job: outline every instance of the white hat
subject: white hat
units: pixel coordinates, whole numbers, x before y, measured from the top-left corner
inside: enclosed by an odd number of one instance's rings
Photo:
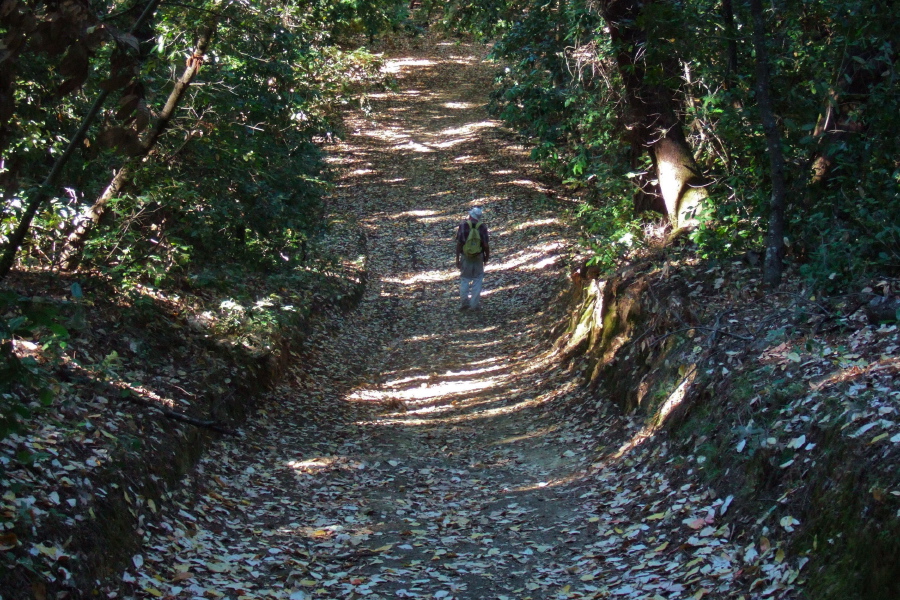
[[[481,207],[476,206],[471,209],[468,214],[473,219],[477,221],[482,217],[483,211]]]

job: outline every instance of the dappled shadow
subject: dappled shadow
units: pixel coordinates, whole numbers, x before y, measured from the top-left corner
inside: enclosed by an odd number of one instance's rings
[[[526,152],[484,109],[485,91],[493,84],[491,69],[479,64],[481,58],[464,45],[443,46],[439,57],[408,56],[389,60],[386,67],[398,77],[397,92],[370,95],[371,112],[348,117],[346,138],[329,148],[337,177],[326,207],[336,222],[361,229],[366,244],[367,290],[357,309],[329,331],[313,337],[318,365],[297,364],[296,381],[241,443],[256,450],[215,457],[215,473],[217,529],[201,527],[190,543],[219,545],[223,557],[212,570],[247,579],[230,566],[252,555],[282,566],[259,569],[261,579],[294,585],[298,596],[363,597],[379,585],[376,597],[451,597],[442,587],[419,593],[419,565],[447,566],[463,553],[495,555],[494,543],[510,552],[517,548],[516,531],[494,527],[493,519],[538,510],[539,492],[553,494],[563,479],[575,477],[572,461],[560,461],[556,427],[536,420],[548,405],[572,391],[545,337],[550,302],[558,290],[572,233],[567,230]],[[473,205],[483,206],[492,246],[480,311],[461,311],[454,257],[456,227]],[[499,579],[508,594],[524,576],[510,571],[519,564],[499,565],[487,562],[456,577],[452,597],[494,597]],[[170,536],[165,543],[177,547],[186,536]],[[428,536],[439,537],[439,544],[413,541]],[[238,528],[251,534],[218,536]],[[283,561],[288,556],[302,558],[303,564]]]
[[[661,399],[661,418],[652,425],[614,413],[608,398],[598,399],[581,384],[584,365],[575,360],[562,364],[547,338],[574,234],[559,219],[560,202],[550,200],[525,151],[484,111],[484,92],[491,84],[490,68],[456,69],[479,61],[451,44],[441,54],[388,60],[400,91],[372,95],[370,116],[357,114],[348,120],[348,138],[330,148],[338,177],[327,207],[334,219],[361,229],[366,246],[367,291],[357,310],[326,324],[309,338],[317,360],[297,362],[295,386],[286,386],[240,438],[200,465],[194,505],[175,503],[172,526],[154,532],[148,561],[164,575],[144,578],[158,597],[192,577],[192,595],[232,589],[236,597],[508,598],[713,597],[711,580],[733,581],[742,575],[738,554],[756,550],[736,529],[711,527],[732,500],[717,499],[708,483],[699,485],[681,449],[656,443],[659,460],[673,462],[673,469],[658,469],[645,452],[666,414],[682,402],[693,382],[691,372]],[[493,252],[486,272],[482,311],[460,311],[454,255],[455,227],[474,204],[484,206]],[[847,369],[822,377],[823,390],[855,376]],[[788,346],[771,355],[774,366],[795,362]],[[758,565],[745,563],[755,580],[767,585]],[[897,369],[894,358],[879,367]],[[168,545],[165,560],[155,551]]]
[[[527,152],[485,111],[484,92],[491,84],[489,73],[447,69],[447,60],[402,57],[390,60],[386,68],[397,77],[401,92],[372,95],[372,119],[355,119],[347,125],[351,133],[335,150],[343,174],[336,184],[336,195],[360,208],[371,254],[369,293],[361,308],[361,319],[375,319],[384,351],[371,357],[366,382],[347,391],[343,399],[350,404],[383,406],[382,415],[357,423],[393,437],[403,429],[416,436],[432,431],[450,435],[480,436],[488,446],[494,437],[518,439],[522,432],[497,433],[529,425],[528,420],[512,418],[556,397],[539,391],[542,379],[556,367],[552,350],[543,337],[546,326],[544,314],[565,270],[565,228],[546,196],[547,188],[528,161]],[[459,311],[458,273],[454,265],[455,229],[473,204],[484,207],[493,253],[486,270],[481,312]],[[478,56],[448,59],[472,65]]]

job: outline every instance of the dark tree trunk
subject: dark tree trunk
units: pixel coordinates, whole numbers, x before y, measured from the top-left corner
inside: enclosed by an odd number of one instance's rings
[[[780,283],[783,271],[786,188],[784,177],[784,159],[781,147],[781,136],[778,130],[770,94],[770,77],[764,18],[761,0],[750,0],[750,8],[753,21],[753,43],[756,54],[756,77],[757,102],[760,113],[760,117],[766,137],[770,164],[771,189],[770,212],[766,242],[763,279],[768,286],[775,287]]]
[[[646,33],[637,25],[644,3],[638,0],[610,0],[601,5],[601,13],[607,24],[616,52],[617,66],[625,86],[632,124],[633,143],[648,149],[657,172],[659,187],[668,214],[676,229],[695,224],[695,216],[708,196],[704,179],[697,166],[676,113],[674,91],[646,83],[643,61],[639,55],[644,51]]]
[[[737,73],[738,61],[737,36],[737,31],[735,26],[734,15],[732,0],[723,0],[722,7],[722,16],[724,23],[726,42],[726,62],[728,75],[732,76]]]

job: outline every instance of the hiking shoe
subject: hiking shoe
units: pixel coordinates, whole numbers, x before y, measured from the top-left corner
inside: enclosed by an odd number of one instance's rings
[[[465,311],[469,309],[469,306],[466,304],[464,304],[460,306],[459,310],[461,311]]]

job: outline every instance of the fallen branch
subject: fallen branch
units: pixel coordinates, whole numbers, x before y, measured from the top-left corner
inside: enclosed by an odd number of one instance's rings
[[[235,431],[223,426],[219,422],[212,420],[204,420],[182,413],[162,407],[155,403],[130,394],[122,397],[126,400],[135,404],[156,410],[164,416],[171,419],[215,431],[219,433],[235,436],[238,434]]]
[[[714,341],[716,335],[720,333],[743,341],[754,341],[757,336],[743,336],[720,329],[700,326],[688,326],[688,327],[667,333],[652,341],[654,345],[667,338],[677,334],[693,330],[713,331],[713,335],[712,340]],[[651,331],[646,331],[633,340],[621,346],[616,352],[620,352],[631,345],[635,345],[645,337],[651,334]]]

